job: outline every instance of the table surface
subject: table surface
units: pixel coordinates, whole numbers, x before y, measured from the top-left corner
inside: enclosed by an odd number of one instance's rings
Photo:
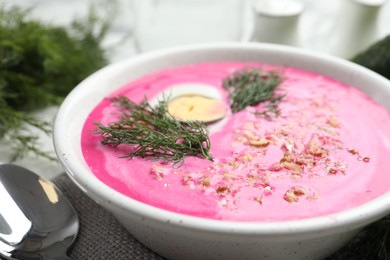
[[[302,0],[305,5],[305,9],[301,16],[299,26],[299,30],[302,40],[302,47],[320,52],[325,52],[322,48],[324,41],[326,41],[326,33],[329,32],[334,17],[338,10],[340,0],[314,1],[306,0]],[[0,5],[10,6],[15,4],[24,7],[33,7],[31,14],[32,17],[53,24],[67,26],[75,17],[84,15],[87,12],[90,1],[84,0],[0,0]],[[115,42],[131,30],[134,23],[134,11],[131,7],[131,0],[117,0],[121,7],[104,43],[106,47]],[[50,179],[59,175],[63,170],[57,162],[51,162],[47,160],[33,156],[27,156],[27,157],[14,163],[27,167],[45,177]],[[109,53],[109,58],[111,62],[116,62],[137,55],[133,40],[130,36],[129,39]],[[378,20],[378,37],[380,38],[390,33],[390,4],[386,3],[382,8]],[[0,162],[8,162],[10,153],[10,147],[5,141],[0,141]],[[41,118],[52,121],[58,108],[56,107],[50,107],[42,111],[38,111],[36,115]],[[242,39],[247,38],[251,25],[250,11],[247,7],[245,13],[242,34]],[[54,153],[51,136],[40,135],[40,141],[44,149]],[[248,0],[244,6],[249,7]]]

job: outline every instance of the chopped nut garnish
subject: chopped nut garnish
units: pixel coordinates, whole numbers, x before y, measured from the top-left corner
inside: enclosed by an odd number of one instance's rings
[[[246,153],[246,154],[239,156],[238,159],[242,162],[248,162],[252,161],[253,157],[251,154]]]
[[[365,157],[361,160],[363,160],[363,162],[370,162],[370,158],[369,157]]]
[[[289,176],[293,179],[297,179],[302,178],[302,173],[298,173],[294,172]]]
[[[301,196],[305,195],[306,193],[305,189],[302,187],[298,186],[294,186],[285,192],[283,199],[290,203],[294,202],[298,202]]]
[[[293,161],[293,157],[292,153],[287,151],[287,152],[284,153],[284,157],[279,161],[281,162],[291,162]]]
[[[267,147],[270,143],[270,141],[264,138],[261,138],[257,140],[253,139],[250,139],[249,142],[250,145],[256,147]]]
[[[354,149],[348,149],[348,152],[352,154],[353,155],[357,155],[358,153],[358,151]]]
[[[235,176],[235,175],[229,172],[228,172],[224,174],[224,177],[228,178],[231,179],[229,178],[234,178]]]
[[[289,141],[288,141],[284,142],[282,149],[283,148],[284,148],[288,151],[290,152],[292,151],[294,147],[294,143]]]
[[[216,190],[217,193],[220,194],[227,194],[229,192],[229,188],[225,186],[219,186]]]
[[[238,162],[234,161],[233,162],[229,162],[229,165],[234,168],[238,168],[240,164]]]
[[[242,136],[238,136],[236,139],[237,142],[242,143],[246,142],[247,140],[248,139]]]
[[[293,192],[295,191],[289,190],[284,194],[283,199],[290,203],[294,202],[298,202],[299,201],[299,197]]]
[[[337,128],[340,127],[340,121],[339,123],[338,119],[331,117],[333,118],[328,118],[326,122],[328,124],[333,127]]]
[[[358,161],[362,161],[367,163],[370,162],[370,157],[364,157],[360,156],[359,152],[357,150],[353,149],[348,149],[348,152],[352,154],[352,155],[356,155],[358,156],[357,159]]]
[[[370,162],[370,157],[363,157],[359,156],[357,159],[358,161],[362,161],[367,163]]]
[[[260,197],[255,197],[254,200],[260,204],[264,204],[262,202],[262,198]]]
[[[255,135],[252,131],[248,130],[243,130],[242,133],[245,134],[243,135],[249,139],[254,139],[255,137]]]
[[[157,179],[161,179],[160,180],[164,178],[165,172],[165,168],[161,167],[157,165],[153,165],[151,171],[151,173],[155,175]]]
[[[317,134],[316,134],[314,135],[313,135],[307,146],[307,152],[312,155],[319,157],[323,157],[327,155],[328,153],[323,147],[322,149],[322,144]]]
[[[210,179],[206,178],[202,179],[202,185],[205,187],[209,187],[210,185]]]
[[[295,195],[300,196],[304,195],[306,193],[304,188],[299,186],[296,186],[292,187],[293,192],[294,190]]]
[[[296,173],[301,173],[303,171],[303,167],[302,166],[292,162],[283,162],[283,164],[282,164],[285,169],[290,170],[291,170]]]
[[[275,163],[271,165],[268,167],[268,170],[276,172],[281,170],[283,167],[280,163]]]
[[[183,176],[182,182],[185,186],[186,185],[191,181],[192,181],[192,177],[188,174],[187,174]]]

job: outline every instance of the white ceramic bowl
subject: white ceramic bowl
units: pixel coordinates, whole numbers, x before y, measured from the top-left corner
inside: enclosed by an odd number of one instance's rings
[[[113,213],[120,222],[141,242],[162,256],[172,259],[308,259],[322,259],[338,249],[351,239],[361,228],[390,213],[390,192],[356,208],[331,215],[301,220],[277,222],[233,222],[204,219],[175,213],[150,206],[129,198],[110,188],[95,178],[83,159],[80,142],[82,126],[91,110],[111,91],[145,74],[168,67],[184,65],[192,63],[218,61],[256,61],[291,66],[326,75],[356,87],[366,92],[386,108],[390,110],[390,83],[384,78],[364,68],[344,60],[290,47],[274,45],[231,43],[225,44],[205,45],[166,50],[144,54],[107,67],[88,77],[71,92],[60,108],[54,124],[54,145],[61,164],[73,181],[89,196]]]

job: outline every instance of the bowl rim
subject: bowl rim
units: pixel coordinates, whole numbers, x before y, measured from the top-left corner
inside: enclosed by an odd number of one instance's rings
[[[83,89],[106,74],[115,73],[125,67],[161,57],[194,51],[207,51],[220,49],[231,50],[253,49],[261,51],[275,51],[297,55],[348,68],[359,73],[363,73],[372,80],[384,86],[390,90],[390,81],[370,70],[361,66],[340,58],[308,50],[287,46],[262,43],[207,43],[159,50],[141,54],[109,65],[95,72],[75,87],[62,103],[55,117],[53,128],[53,139],[54,149],[61,165],[73,182],[87,195],[103,206],[114,211],[131,212],[144,220],[194,230],[212,232],[222,234],[232,234],[249,236],[264,235],[278,236],[288,234],[292,235],[305,233],[322,232],[322,234],[329,234],[346,230],[350,230],[359,228],[383,217],[390,213],[390,191],[366,203],[347,210],[324,216],[294,220],[274,221],[261,221],[251,222],[218,220],[198,217],[172,212],[143,203],[124,195],[108,186],[96,178],[92,172],[85,172],[82,167],[83,161],[68,152],[72,149],[66,127],[70,108],[72,107]]]

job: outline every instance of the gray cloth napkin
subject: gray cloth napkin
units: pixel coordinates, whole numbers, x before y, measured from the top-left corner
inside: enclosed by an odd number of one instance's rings
[[[97,260],[102,259],[106,260],[137,259],[157,259],[162,260],[162,258],[144,246],[123,228],[110,212],[101,207],[88,197],[79,189],[75,185],[66,175],[61,175],[52,180],[57,186],[68,198],[78,213],[80,221],[80,228],[78,236],[73,246],[69,252],[69,256],[74,260],[86,260],[90,259]]]

